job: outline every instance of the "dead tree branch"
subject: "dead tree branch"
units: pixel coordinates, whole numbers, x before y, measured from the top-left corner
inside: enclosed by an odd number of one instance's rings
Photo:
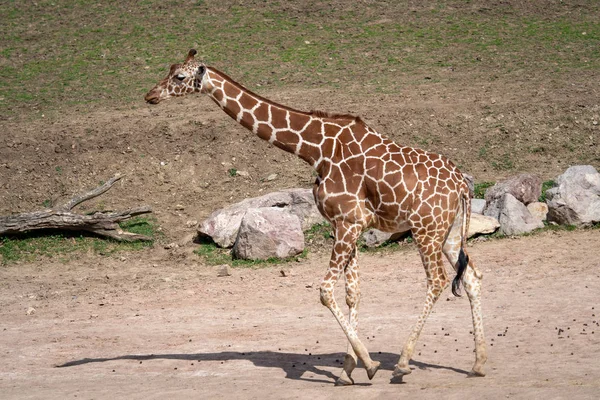
[[[52,229],[76,231],[87,231],[105,237],[109,237],[121,241],[133,241],[138,240],[151,241],[151,237],[123,231],[117,224],[134,216],[152,212],[148,205],[122,211],[106,212],[98,212],[88,215],[75,213],[71,211],[74,207],[83,202],[96,197],[108,191],[122,176],[115,176],[99,187],[80,195],[74,197],[64,204],[49,210],[38,211],[0,217],[0,235],[14,234],[43,229]]]

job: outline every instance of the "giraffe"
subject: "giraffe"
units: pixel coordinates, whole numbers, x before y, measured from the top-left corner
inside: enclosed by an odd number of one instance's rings
[[[380,362],[372,360],[367,349],[358,336],[358,311],[361,296],[356,242],[362,230],[370,227],[389,232],[411,231],[425,269],[427,289],[424,307],[404,346],[391,378],[391,383],[398,383],[410,372],[409,363],[421,331],[435,303],[450,282],[443,261],[444,254],[456,272],[451,291],[459,297],[461,282],[470,301],[476,357],[470,376],[484,376],[484,365],[487,359],[481,308],[481,273],[469,257],[465,247],[471,209],[468,185],[457,167],[444,156],[413,148],[400,146],[375,131],[356,116],[315,111],[303,112],[275,103],[248,90],[223,73],[195,59],[196,50],[191,49],[183,63],[171,65],[168,75],[145,95],[147,103],[156,104],[168,98],[199,92],[207,94],[221,109],[243,126],[270,143],[301,158],[315,169],[318,176],[312,190],[319,210],[332,226],[335,241],[327,271],[320,286],[320,302],[332,312],[349,342],[341,373],[335,385],[352,385],[354,381],[351,375],[360,359],[370,380],[380,367]],[[345,279],[346,302],[349,310],[347,318],[334,299],[334,286],[343,275]]]

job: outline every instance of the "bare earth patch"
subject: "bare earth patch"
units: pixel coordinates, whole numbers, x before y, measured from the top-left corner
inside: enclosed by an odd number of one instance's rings
[[[417,395],[421,398],[594,398],[600,389],[600,267],[597,230],[546,233],[537,236],[473,243],[470,252],[484,273],[484,313],[489,355],[486,378],[466,378],[474,360],[468,300],[445,292],[425,327],[412,364],[413,372],[402,385],[390,385],[389,379],[400,350],[422,306],[425,290],[424,274],[415,249],[382,255],[362,254],[363,294],[359,331],[374,359],[382,361],[382,370],[369,382],[363,369],[354,371],[355,387],[333,387],[334,380],[341,368],[346,342],[340,327],[318,300],[318,285],[327,263],[323,254],[292,265],[291,276],[281,277],[278,266],[256,270],[234,269],[231,277],[217,278],[216,268],[200,266],[183,248],[174,253],[158,249],[126,254],[122,259],[87,256],[67,264],[51,261],[9,265],[1,270],[0,388],[5,399],[46,398],[210,398],[280,399],[285,398],[385,398]]]

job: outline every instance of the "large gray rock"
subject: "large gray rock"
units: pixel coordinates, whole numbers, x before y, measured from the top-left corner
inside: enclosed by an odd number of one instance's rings
[[[312,190],[308,189],[291,189],[272,193],[260,197],[243,200],[243,201],[214,212],[205,220],[200,223],[198,231],[201,236],[208,236],[217,244],[222,247],[227,248],[233,246],[236,239],[241,222],[248,209],[253,208],[271,207],[282,208],[297,216],[301,222],[303,231],[309,228],[314,224],[323,222],[324,220],[315,204]]]
[[[273,257],[284,258],[296,255],[302,252],[304,248],[304,236],[299,218],[283,209],[270,207],[249,209],[242,220],[232,252],[234,257],[242,259],[263,260]]]
[[[472,213],[470,218],[468,234],[468,238],[470,238],[477,235],[494,233],[500,226],[499,221],[492,217],[485,216],[480,214]]]
[[[586,226],[596,222],[600,222],[600,175],[593,166],[587,165],[582,166],[573,166],[567,169],[564,174],[558,177],[557,182],[558,186],[547,191],[546,196],[548,207],[548,220],[563,224],[581,226]]]
[[[487,203],[484,199],[480,199],[474,198],[472,199],[471,200],[471,212],[477,214],[483,214],[484,211]]]
[[[526,206],[509,193],[507,193],[500,199],[499,206],[500,211],[498,220],[500,224],[499,232],[508,235],[517,235],[533,231],[535,229],[542,228],[544,225],[542,221],[533,217]]]
[[[520,202],[526,205],[533,202],[537,202],[541,194],[542,184],[541,178],[531,174],[522,174],[498,183],[486,190],[485,199],[487,204],[483,213],[484,215],[493,217],[499,220],[500,214],[500,206],[501,200],[506,193],[510,194]]]
[[[363,232],[362,236],[365,242],[365,245],[370,248],[378,247],[387,241],[397,241],[408,234],[408,231],[392,233],[386,232],[381,231],[377,229],[370,229],[367,231]]]

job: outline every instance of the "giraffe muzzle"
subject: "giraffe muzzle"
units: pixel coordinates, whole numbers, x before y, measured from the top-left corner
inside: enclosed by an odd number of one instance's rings
[[[160,96],[156,93],[152,91],[151,91],[144,97],[145,101],[151,104],[158,104],[160,101]]]

